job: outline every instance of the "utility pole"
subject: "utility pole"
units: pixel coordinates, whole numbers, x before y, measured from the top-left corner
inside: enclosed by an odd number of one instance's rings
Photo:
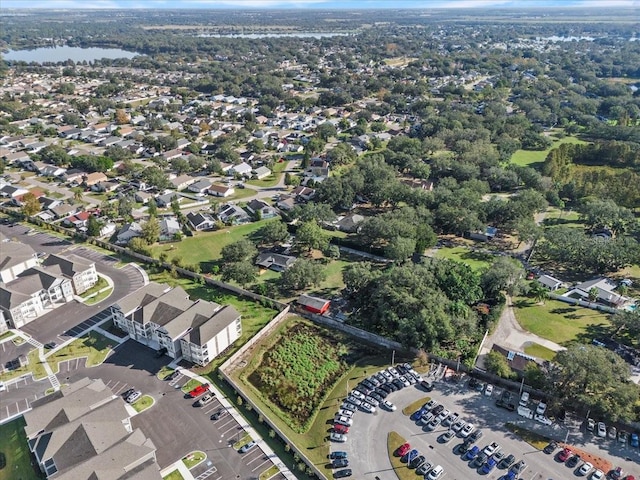
[[[395,361],[395,350],[392,350],[392,356],[391,365],[392,367]]]
[[[524,378],[523,376],[520,389],[519,394],[519,396],[523,396],[522,395],[524,384]]]

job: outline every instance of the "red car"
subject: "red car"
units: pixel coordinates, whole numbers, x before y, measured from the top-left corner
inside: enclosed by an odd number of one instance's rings
[[[410,451],[411,447],[409,443],[405,443],[398,448],[396,454],[400,457],[404,456],[406,453]]]
[[[573,455],[573,453],[569,448],[565,447],[558,455],[558,460],[562,461],[560,462],[565,462],[569,457]]]
[[[349,430],[350,429],[346,426],[339,424],[334,424],[333,429],[336,432],[342,434],[347,434]]]
[[[197,387],[190,391],[188,395],[192,398],[195,398],[207,392],[209,388],[205,385],[201,385]]]

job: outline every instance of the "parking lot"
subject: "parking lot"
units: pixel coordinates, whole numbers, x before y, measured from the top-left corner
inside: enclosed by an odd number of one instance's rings
[[[206,452],[207,460],[192,470],[193,476],[202,480],[209,478],[213,480],[228,479],[257,479],[260,473],[270,467],[272,463],[258,447],[244,454],[237,453],[232,447],[245,432],[230,413],[212,421],[210,416],[220,409],[221,405],[217,398],[205,407],[195,407],[193,399],[185,397],[180,388],[189,380],[186,376],[180,375],[172,381],[160,381],[155,374],[169,361],[169,357],[156,358],[155,351],[132,341],[127,341],[116,348],[115,352],[108,357],[103,365],[86,369],[81,362],[71,361],[61,365],[61,372],[58,376],[62,384],[72,382],[82,377],[101,378],[118,396],[130,388],[135,388],[154,398],[155,403],[151,408],[132,418],[133,427],[142,429],[157,447],[157,459],[161,468],[166,467],[193,451],[200,450]]]
[[[0,422],[6,419],[14,416],[30,408],[30,404],[38,398],[42,397],[47,388],[51,387],[50,382],[45,378],[36,382],[30,376],[23,377],[9,381],[5,385],[6,390],[0,394]]]
[[[374,414],[368,414],[361,411],[355,412],[346,443],[332,443],[331,451],[340,450],[348,452],[349,466],[353,471],[353,478],[391,480],[395,478],[387,451],[387,437],[389,432],[394,431],[401,435],[431,463],[443,465],[445,473],[441,478],[457,480],[466,480],[475,478],[500,479],[508,470],[495,469],[488,474],[481,474],[457,453],[457,447],[463,440],[457,437],[443,444],[438,439],[449,428],[441,425],[430,431],[416,424],[401,412],[404,407],[419,399],[430,397],[436,400],[451,412],[457,412],[463,420],[473,423],[484,434],[477,444],[481,449],[492,442],[497,442],[506,454],[513,454],[517,460],[524,460],[527,466],[519,478],[530,480],[579,478],[575,474],[574,470],[555,460],[553,455],[548,455],[526,443],[507,429],[505,423],[510,422],[521,427],[561,441],[568,437],[568,442],[593,454],[607,458],[616,466],[622,466],[627,473],[638,475],[640,454],[636,449],[587,434],[576,425],[570,425],[568,429],[558,424],[547,426],[495,406],[495,400],[500,392],[496,391],[491,397],[467,388],[466,382],[453,383],[438,381],[434,390],[430,394],[415,385],[390,394],[387,399],[397,405],[397,411],[391,412],[378,408]]]

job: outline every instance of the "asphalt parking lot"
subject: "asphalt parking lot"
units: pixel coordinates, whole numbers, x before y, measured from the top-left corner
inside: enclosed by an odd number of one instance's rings
[[[33,347],[33,346],[25,342],[19,345],[15,345],[11,340],[7,340],[0,343],[0,363],[6,366],[11,362],[17,359],[21,354],[26,356]]]
[[[6,383],[6,390],[0,394],[0,422],[30,408],[30,404],[38,398],[44,396],[44,393],[51,385],[47,378],[41,380],[36,382],[30,376],[17,379],[10,382]]]
[[[527,480],[537,480],[578,478],[571,469],[523,441],[505,428],[504,423],[510,422],[560,441],[569,436],[569,443],[611,460],[614,466],[622,466],[626,472],[638,476],[640,453],[632,450],[630,446],[622,447],[604,439],[595,439],[575,427],[566,428],[557,424],[546,426],[496,407],[495,400],[498,391],[491,398],[467,388],[466,382],[452,383],[438,381],[433,391],[428,393],[414,385],[389,395],[388,400],[396,404],[397,409],[394,413],[379,409],[373,414],[357,412],[346,443],[332,443],[331,450],[343,450],[349,453],[349,466],[353,471],[354,478],[389,480],[395,479],[387,450],[387,434],[393,430],[401,435],[431,463],[442,465],[445,470],[444,479],[463,480],[482,478],[496,480],[505,474],[506,470],[494,469],[489,475],[481,475],[456,453],[456,447],[463,441],[457,437],[445,444],[439,442],[438,437],[448,429],[440,424],[434,431],[426,431],[402,413],[404,407],[421,398],[432,397],[452,412],[458,412],[462,419],[473,424],[483,432],[483,437],[476,443],[481,449],[493,441],[498,442],[505,453],[515,455],[516,461],[523,459],[528,464],[520,478]]]
[[[117,394],[121,394],[129,388],[135,388],[155,399],[155,405],[131,419],[134,428],[141,428],[157,447],[157,460],[162,469],[194,450],[205,451],[208,460],[192,470],[192,474],[200,480],[208,478],[213,480],[226,479],[252,479],[271,466],[271,462],[258,447],[242,455],[231,447],[245,432],[229,413],[215,421],[210,420],[211,415],[222,407],[217,399],[204,407],[193,407],[194,399],[186,398],[180,389],[189,379],[182,375],[172,381],[161,381],[155,376],[161,367],[168,363],[169,357],[156,358],[154,350],[130,340],[118,346],[102,365],[87,369],[81,364],[70,363],[58,376],[61,383],[68,383],[85,376],[100,378]]]

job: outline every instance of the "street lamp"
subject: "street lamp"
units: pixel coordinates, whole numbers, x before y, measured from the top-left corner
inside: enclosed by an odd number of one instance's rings
[[[395,362],[395,350],[392,350],[392,358],[391,365],[392,367]]]

